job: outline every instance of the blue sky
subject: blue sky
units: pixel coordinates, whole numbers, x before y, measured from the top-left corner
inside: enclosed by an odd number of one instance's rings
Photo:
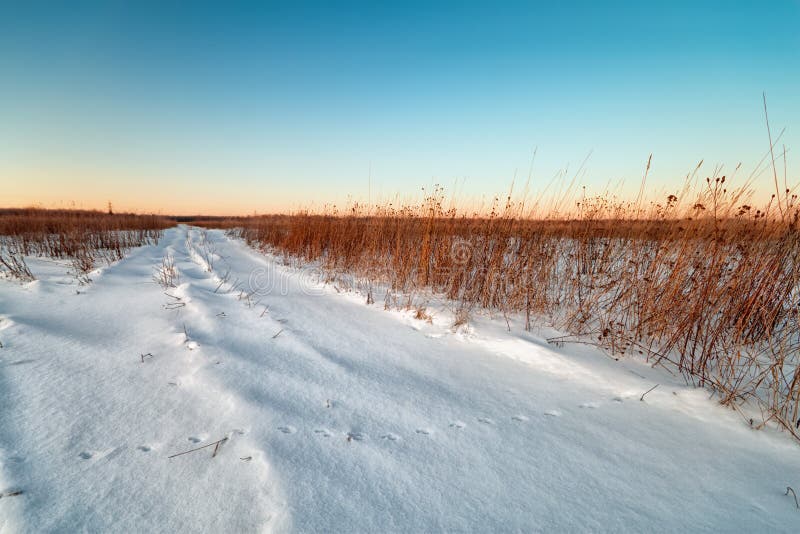
[[[745,178],[768,148],[761,98],[766,91],[773,130],[788,129],[781,141],[791,150],[800,146],[800,1],[760,3],[704,2],[438,2],[285,2],[0,2],[0,175],[6,185],[0,205],[25,204],[103,206],[108,199],[125,208],[168,212],[245,213],[281,210],[368,197],[370,167],[372,199],[415,195],[421,187],[439,183],[472,199],[507,191],[515,172],[526,177],[533,147],[537,147],[533,188],[543,188],[561,168],[571,176],[590,152],[581,181],[593,193],[622,182],[621,195],[637,190],[648,154],[654,153],[650,185],[655,192],[676,190],[701,158],[707,175],[720,163],[731,169],[741,161]],[[766,174],[758,189],[770,188]]]

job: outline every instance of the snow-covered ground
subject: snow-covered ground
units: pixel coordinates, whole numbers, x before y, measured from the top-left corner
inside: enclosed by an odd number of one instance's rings
[[[30,263],[40,280],[24,285],[0,279],[0,493],[24,492],[0,498],[0,532],[227,532],[548,531],[680,532],[685,531],[797,532],[800,513],[786,487],[800,488],[800,448],[783,433],[751,430],[739,415],[716,404],[707,391],[686,387],[680,379],[631,359],[617,362],[588,347],[569,345],[559,349],[498,319],[475,318],[469,333],[451,331],[447,319],[426,322],[318,284],[311,275],[281,265],[214,230],[209,235],[213,264],[209,271],[198,230],[180,227],[167,231],[159,245],[133,250],[125,260],[94,274],[90,286],[78,286],[64,264],[40,260]],[[153,281],[154,268],[171,253],[181,274],[179,287],[165,291]],[[171,457],[225,438],[219,445]]]

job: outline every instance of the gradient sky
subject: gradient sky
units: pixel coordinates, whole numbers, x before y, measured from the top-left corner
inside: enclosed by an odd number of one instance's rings
[[[766,91],[773,133],[785,127],[790,179],[800,146],[800,1],[744,2],[361,2],[49,2],[0,0],[0,206],[103,207],[109,199],[120,210],[227,214],[277,211],[368,198],[410,197],[435,182],[470,199],[506,193],[516,170],[524,183],[534,146],[538,147],[532,189],[542,189],[559,170],[567,168],[570,178],[591,151],[580,181],[593,193],[610,188],[624,195],[637,190],[648,155],[654,153],[649,188],[672,192],[702,158],[704,176],[723,163],[727,171],[742,162],[741,183],[768,149],[761,95]],[[771,174],[763,174],[757,187],[771,193]]]

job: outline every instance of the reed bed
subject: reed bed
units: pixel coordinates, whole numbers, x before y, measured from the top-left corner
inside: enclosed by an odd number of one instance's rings
[[[457,323],[463,323],[477,309],[495,310],[520,319],[526,329],[545,322],[569,334],[552,343],[593,343],[616,357],[635,353],[684,375],[688,381],[713,389],[722,403],[737,409],[748,399],[761,409],[762,418],[747,418],[755,427],[774,422],[800,439],[800,368],[800,287],[797,197],[788,191],[759,209],[744,203],[744,192],[727,190],[724,177],[709,178],[699,190],[648,204],[616,202],[604,197],[581,199],[568,216],[532,216],[521,203],[496,201],[486,216],[469,216],[444,208],[446,200],[440,188],[417,205],[365,207],[352,204],[345,212],[300,213],[208,222],[207,226],[230,228],[254,247],[296,260],[320,264],[330,280],[347,274],[362,280],[371,302],[373,287],[387,288],[383,298],[387,306],[404,306],[415,293],[436,293],[455,303]]]
[[[88,274],[98,261],[112,262],[121,259],[128,249],[157,242],[164,229],[174,225],[174,221],[154,215],[114,214],[96,211],[66,210],[27,209],[0,209],[0,273],[24,281],[34,280],[34,276],[26,264],[25,256],[34,256],[67,259],[71,262],[74,274],[83,282],[88,282]]]

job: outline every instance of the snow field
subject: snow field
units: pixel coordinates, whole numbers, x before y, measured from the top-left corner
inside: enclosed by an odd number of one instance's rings
[[[795,442],[772,430],[753,432],[736,413],[716,405],[705,390],[688,389],[678,378],[633,360],[613,361],[590,347],[547,345],[544,330],[531,334],[479,316],[468,331],[453,332],[440,316],[428,323],[405,313],[365,305],[362,296],[339,294],[301,271],[285,267],[214,230],[207,233],[183,226],[168,230],[159,245],[133,250],[125,260],[92,275],[93,284],[78,287],[58,262],[31,261],[40,280],[23,286],[0,280],[0,480],[0,492],[19,488],[24,494],[0,499],[0,532],[99,531],[353,531],[794,531],[800,513],[784,492],[787,485],[800,486],[800,459]],[[153,281],[154,270],[168,254],[174,258],[177,287],[164,289]]]

